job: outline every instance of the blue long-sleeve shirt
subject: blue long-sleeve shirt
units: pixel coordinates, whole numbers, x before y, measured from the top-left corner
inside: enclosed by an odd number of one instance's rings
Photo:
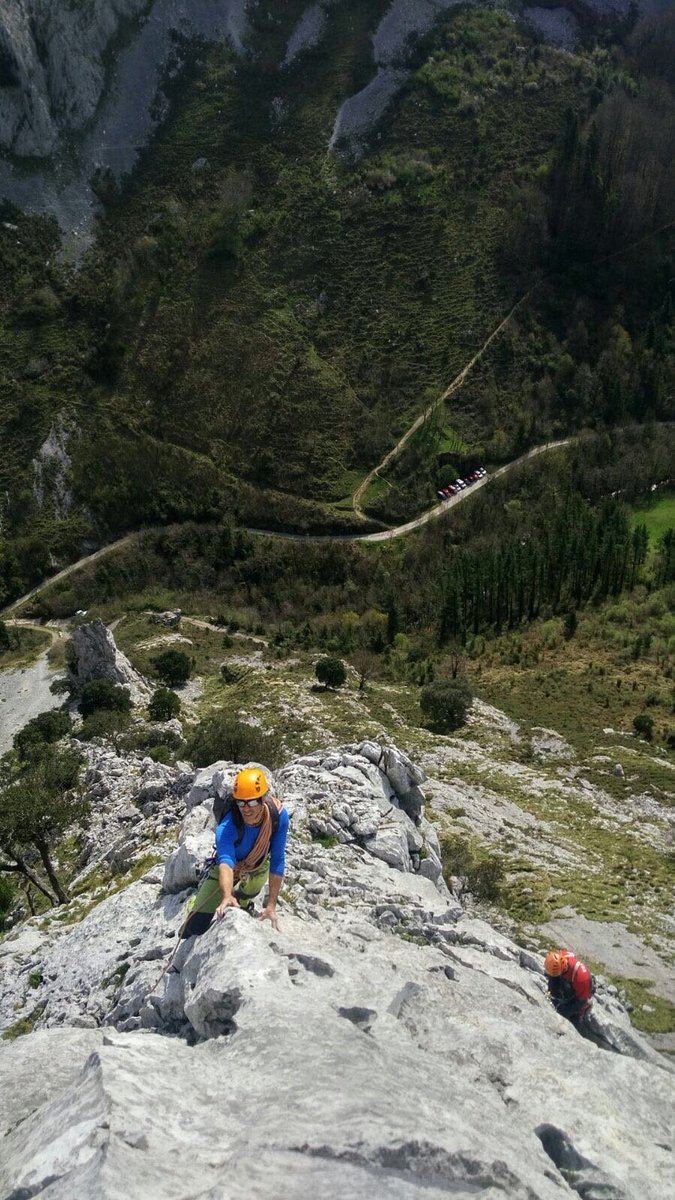
[[[228,812],[218,826],[216,832],[216,856],[218,865],[227,865],[234,869],[236,863],[244,860],[253,848],[260,832],[259,826],[245,826],[240,842],[235,846],[240,834],[232,813]],[[270,874],[281,875],[285,874],[285,853],[289,824],[289,815],[286,809],[282,808],[279,815],[278,827],[271,840],[270,849]]]

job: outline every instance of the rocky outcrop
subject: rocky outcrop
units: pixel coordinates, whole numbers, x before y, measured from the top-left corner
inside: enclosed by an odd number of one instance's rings
[[[151,622],[172,629],[177,629],[180,625],[182,614],[180,609],[168,610],[163,612],[153,613],[150,618]]]
[[[301,757],[273,776],[273,788],[291,812],[296,835],[330,843],[356,846],[400,871],[419,873],[444,890],[439,842],[434,828],[420,816],[424,798],[419,786],[426,776],[401,750],[366,741],[327,752],[319,752]],[[171,894],[193,885],[213,842],[213,798],[229,793],[237,767],[221,761],[199,771],[185,800],[189,813],[184,823],[176,850],[167,860],[164,877],[164,889]]]
[[[373,57],[376,73],[366,86],[345,101],[337,114],[330,142],[330,148],[348,149],[351,153],[359,153],[362,149],[363,139],[377,124],[391,101],[405,83],[409,73],[407,66],[414,38],[423,35],[431,28],[442,12],[456,6],[462,0],[393,0],[373,35]]]
[[[3,6],[0,16],[0,144],[20,157],[44,157],[54,152],[63,132],[80,130],[95,114],[105,83],[104,54],[119,30],[122,22],[139,16],[149,8],[148,0],[91,0],[87,5],[63,3],[55,4],[50,0],[15,0]]]
[[[293,813],[278,932],[234,909],[200,938],[176,941],[189,892],[166,894],[160,867],[100,903],[75,927],[34,918],[3,943],[0,1022],[6,1027],[20,1019],[38,1032],[0,1045],[0,1195],[139,1199],[278,1195],[294,1198],[388,1196],[422,1200],[476,1194],[545,1200],[575,1191],[591,1200],[663,1200],[671,1194],[672,1068],[632,1031],[616,996],[602,987],[596,999],[597,1029],[613,1036],[621,1055],[581,1038],[548,1004],[540,960],[462,908],[442,884],[416,870],[410,845],[395,866],[373,850],[395,812],[395,828],[433,840],[420,813],[413,820],[400,806],[400,798],[424,782],[421,771],[394,747],[363,742],[305,756],[278,772],[274,785]],[[185,833],[206,816],[214,793],[227,787],[237,765],[227,762],[157,780],[161,795],[141,801],[146,775],[140,762],[134,786],[138,810],[146,803],[185,813]],[[113,760],[90,767],[89,788],[115,777]],[[222,1119],[214,1120],[213,1087],[222,1097]]]
[[[148,685],[123,654],[118,650],[113,635],[100,619],[77,625],[72,634],[72,647],[73,655],[70,668],[73,681],[78,687],[93,679],[105,679],[128,688],[135,703],[146,699],[149,693]]]
[[[73,500],[70,482],[70,471],[72,463],[67,447],[71,430],[63,422],[59,421],[52,426],[33,463],[34,480],[33,490],[36,503],[41,510],[47,501],[51,502],[55,516],[59,519],[67,517],[72,508]]]

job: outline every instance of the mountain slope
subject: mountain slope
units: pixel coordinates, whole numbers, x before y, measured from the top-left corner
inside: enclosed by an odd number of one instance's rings
[[[3,1167],[11,1186],[38,1186],[45,1194],[118,1197],[230,1195],[244,1187],[256,1199],[283,1184],[284,1194],[406,1197],[460,1195],[555,1197],[571,1186],[587,1196],[666,1200],[670,1168],[669,1065],[627,1028],[620,1007],[605,988],[597,1001],[600,1025],[624,1051],[617,1055],[583,1039],[548,1006],[539,960],[461,909],[440,884],[386,864],[417,829],[382,793],[387,779],[372,766],[368,744],[302,758],[278,773],[276,784],[294,814],[280,934],[234,911],[202,938],[185,942],[161,982],[157,976],[173,947],[185,893],[161,896],[156,867],[143,880],[101,903],[72,930],[40,931],[38,922],[2,948],[11,991],[43,964],[46,983],[35,990],[32,1022],[51,1025],[0,1048],[2,1087]],[[213,784],[214,767],[194,780],[180,849],[163,879],[173,889],[199,852]],[[230,1100],[214,1131],[211,1077]],[[321,845],[326,822],[340,830],[343,844]],[[48,1058],[39,1097],[31,1083],[37,1063]],[[59,963],[53,988],[46,980]]]

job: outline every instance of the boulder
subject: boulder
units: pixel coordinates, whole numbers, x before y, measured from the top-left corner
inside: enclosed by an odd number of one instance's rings
[[[135,703],[145,700],[149,694],[149,687],[125,656],[117,648],[113,635],[100,619],[78,625],[73,631],[72,642],[74,661],[71,667],[71,674],[76,685],[80,687],[91,680],[104,679],[128,688]]]
[[[179,628],[182,616],[182,609],[171,610],[152,614],[151,619],[152,623],[159,624],[167,628]]]
[[[162,886],[165,893],[172,894],[181,892],[196,885],[202,867],[213,851],[215,825],[211,806],[207,801],[190,810],[183,824],[177,848],[169,856],[166,861]]]

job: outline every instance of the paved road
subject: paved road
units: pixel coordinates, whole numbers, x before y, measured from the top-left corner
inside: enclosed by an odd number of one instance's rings
[[[569,444],[575,439],[568,438],[559,441],[546,443],[531,450],[512,462],[500,468],[490,476],[485,477],[450,499],[441,502],[412,521],[390,529],[372,533],[358,534],[319,535],[281,532],[273,530],[247,528],[246,532],[254,536],[263,536],[281,540],[305,542],[352,542],[367,543],[387,541],[410,533],[468,499],[493,479],[517,468],[528,460],[541,454]],[[79,569],[93,563],[122,546],[131,544],[139,534],[132,533],[110,543],[93,554],[86,556],[50,577],[2,610],[2,617],[7,618],[29,600],[38,595],[45,587],[66,578]]]

